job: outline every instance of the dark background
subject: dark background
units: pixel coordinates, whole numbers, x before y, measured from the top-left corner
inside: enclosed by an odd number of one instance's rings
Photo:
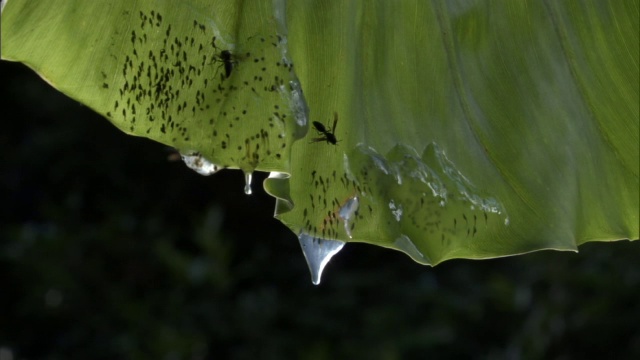
[[[273,217],[274,200],[262,192],[262,175],[254,179],[254,196],[243,194],[243,177],[239,171],[223,171],[210,177],[200,176],[179,162],[169,161],[170,149],[146,139],[126,136],[97,114],[57,92],[21,64],[0,62],[2,113],[0,177],[0,323],[0,360],[12,359],[284,359],[344,359],[481,358],[506,359],[640,358],[640,242],[591,243],[581,247],[580,254],[547,251],[516,257],[483,261],[453,260],[432,268],[418,265],[401,253],[361,244],[348,244],[326,268],[321,286],[313,286],[296,237]]]

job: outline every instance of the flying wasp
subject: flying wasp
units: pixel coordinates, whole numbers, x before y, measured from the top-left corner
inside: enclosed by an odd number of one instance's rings
[[[315,138],[313,138],[311,142],[318,142],[325,141],[331,144],[336,145],[338,141],[335,136],[335,130],[338,120],[338,116],[337,112],[334,112],[334,118],[333,125],[330,131],[320,122],[314,121],[312,123],[314,127],[322,136]]]

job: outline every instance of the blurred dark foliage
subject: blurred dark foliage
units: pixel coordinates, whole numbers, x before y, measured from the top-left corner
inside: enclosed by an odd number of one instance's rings
[[[420,266],[401,253],[366,245],[350,244],[327,266],[321,286],[313,286],[295,235],[272,217],[275,202],[261,190],[262,176],[256,176],[253,196],[244,195],[242,173],[229,170],[204,178],[177,162],[168,161],[170,149],[146,139],[126,136],[94,112],[57,92],[24,66],[1,61],[2,95],[1,170],[0,251],[0,357],[19,359],[359,359],[466,358],[521,359],[640,358],[640,274],[638,242],[592,243],[582,247],[580,254],[547,251],[516,257],[483,261],[453,260],[432,268]]]

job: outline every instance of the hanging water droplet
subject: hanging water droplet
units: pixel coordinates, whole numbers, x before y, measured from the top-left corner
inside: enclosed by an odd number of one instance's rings
[[[218,171],[223,168],[211,162],[205,158],[198,152],[187,154],[180,154],[183,161],[187,166],[195,171],[201,175],[208,176]]]
[[[324,268],[331,258],[341,250],[345,244],[343,241],[335,240],[322,239],[310,236],[311,235],[302,232],[299,236],[299,241],[304,255],[310,270],[313,284],[317,285],[320,283],[322,272]]]
[[[253,176],[253,172],[251,171],[245,171],[244,174],[244,193],[248,195],[251,195],[251,179]]]
[[[357,196],[352,198],[351,198],[341,207],[339,211],[339,215],[344,221],[344,225],[345,231],[348,237],[352,239],[351,229],[349,226],[349,222],[352,218],[354,214],[358,209],[359,205],[359,201]]]
[[[246,171],[245,173],[244,171],[245,181],[245,185],[244,190],[245,194],[250,195],[252,194],[251,184],[252,180],[252,172],[248,171]]]
[[[504,221],[505,226],[509,226],[510,225],[510,221],[509,217],[506,217]]]

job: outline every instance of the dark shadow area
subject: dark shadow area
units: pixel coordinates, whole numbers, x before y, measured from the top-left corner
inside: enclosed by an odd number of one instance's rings
[[[433,268],[421,266],[399,252],[358,244],[348,244],[326,269],[321,286],[313,286],[296,237],[273,217],[274,200],[262,191],[263,174],[255,176],[252,196],[245,196],[241,171],[223,171],[210,177],[202,177],[179,162],[169,161],[170,149],[146,139],[124,135],[100,115],[57,92],[21,64],[0,62],[2,117],[0,176],[0,268],[0,353],[18,359],[438,359],[467,358],[524,359],[640,358],[640,285],[640,242],[592,243],[582,247],[580,254],[548,251],[516,257],[482,261],[450,261]]]

